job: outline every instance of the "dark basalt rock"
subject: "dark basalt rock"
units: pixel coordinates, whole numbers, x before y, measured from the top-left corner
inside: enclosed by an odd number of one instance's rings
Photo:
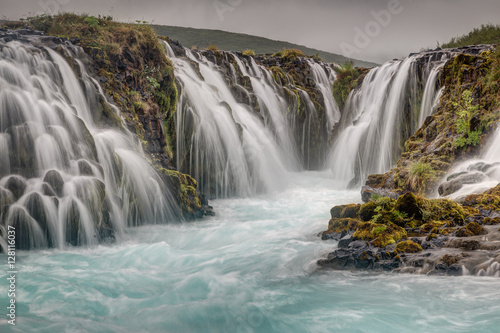
[[[452,179],[440,185],[438,189],[438,193],[442,196],[446,196],[456,192],[466,184],[475,184],[481,182],[485,177],[484,173],[475,172],[473,173],[463,173],[452,175],[447,179]],[[483,167],[482,164],[479,168]]]
[[[367,202],[371,200],[372,195],[376,195],[396,199],[402,194],[399,192],[382,188],[375,188],[368,185],[364,185],[361,190],[361,197],[363,202]]]
[[[346,247],[340,248],[331,253],[329,253],[327,259],[319,259],[317,263],[320,267],[341,270],[350,270],[354,269],[367,270],[392,270],[398,268],[400,265],[400,257],[394,252],[383,251],[379,248],[374,247],[365,241],[353,241]]]
[[[63,179],[59,172],[55,170],[49,170],[45,175],[43,181],[51,186],[52,190],[58,195],[56,196],[62,197],[63,195],[64,180]]]
[[[13,175],[9,177],[5,184],[5,188],[9,190],[13,195],[15,200],[17,200],[23,195],[26,188],[26,184],[24,179],[18,176]]]

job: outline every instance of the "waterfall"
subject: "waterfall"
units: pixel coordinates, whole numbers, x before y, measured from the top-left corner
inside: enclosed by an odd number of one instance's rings
[[[340,118],[340,112],[333,98],[332,85],[335,75],[332,68],[309,59],[300,59],[300,64],[308,67],[313,87],[321,96],[321,107],[314,103],[308,93],[278,67],[272,67],[283,75],[278,83],[271,69],[257,63],[254,57],[247,57],[231,52],[218,51],[214,52],[182,49],[182,56],[176,56],[171,46],[165,42],[168,57],[172,60],[179,89],[178,105],[176,117],[177,157],[177,166],[180,171],[190,174],[197,179],[203,192],[213,197],[244,196],[280,190],[287,187],[289,172],[313,168],[321,164],[326,155],[328,134]]]
[[[405,59],[397,61],[391,61],[371,70],[364,79],[360,87],[351,92],[346,103],[331,152],[328,157],[327,166],[332,170],[334,179],[338,180],[338,186],[343,188],[360,185],[365,181],[369,174],[386,172],[395,164],[403,149],[404,143],[421,125],[427,116],[431,115],[436,110],[441,90],[438,86],[438,79],[439,73],[449,55],[446,51],[439,53],[424,53],[413,55]]]
[[[471,194],[481,193],[496,186],[500,183],[500,128],[498,128],[491,137],[487,147],[479,159],[471,159],[458,164],[443,178],[443,181],[438,190],[439,195],[456,200],[460,200]]]
[[[144,158],[138,139],[125,129],[109,129],[97,124],[94,119],[102,116],[97,105],[104,98],[78,58],[82,49],[64,47],[65,57],[74,61],[79,77],[74,72],[62,56],[45,46],[38,46],[35,39],[33,43],[25,44],[15,41],[0,44],[0,151],[0,219],[2,227],[13,226],[17,229],[17,247],[23,249],[50,247],[63,247],[67,245],[91,245],[120,235],[125,227],[151,223],[161,223],[174,218],[177,207],[160,177]],[[108,105],[109,110],[117,109]]]

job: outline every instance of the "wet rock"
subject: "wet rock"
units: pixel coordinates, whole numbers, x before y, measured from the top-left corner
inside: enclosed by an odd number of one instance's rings
[[[439,196],[446,196],[456,192],[457,191],[462,188],[463,185],[468,184],[475,184],[481,182],[486,176],[481,173],[476,172],[474,173],[467,173],[458,175],[452,178],[452,180],[446,182],[440,185],[438,189]]]
[[[407,240],[405,241],[399,242],[396,247],[397,252],[410,253],[415,253],[419,252],[423,250],[421,245],[411,240]]]
[[[88,161],[84,160],[79,160],[78,163],[78,168],[81,176],[82,175],[92,176],[93,174],[92,168]]]
[[[5,188],[9,190],[13,195],[15,200],[17,200],[23,195],[26,188],[26,184],[24,179],[21,177],[14,175],[9,177],[5,184]]]
[[[49,170],[45,175],[43,181],[50,185],[53,190],[57,195],[57,196],[62,197],[63,193],[64,181],[60,173],[56,170]]]
[[[371,200],[372,195],[376,195],[384,197],[389,197],[393,199],[397,199],[400,195],[400,193],[395,191],[381,188],[374,188],[368,185],[364,185],[361,190],[362,201],[366,203],[367,202]]]
[[[354,240],[353,236],[352,238],[352,233],[341,238],[338,243],[338,248],[347,248]]]

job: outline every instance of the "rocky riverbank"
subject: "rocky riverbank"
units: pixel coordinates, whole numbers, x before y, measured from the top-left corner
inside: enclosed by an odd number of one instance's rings
[[[370,175],[362,189],[362,199],[366,204],[338,206],[332,208],[328,229],[321,234],[323,240],[333,239],[338,241],[337,249],[330,253],[327,258],[318,260],[318,265],[323,268],[381,270],[430,274],[467,275],[465,274],[500,276],[500,185],[481,194],[474,194],[462,197],[459,203],[449,199],[426,199],[425,196],[434,193],[445,196],[453,193],[465,185],[481,181],[486,173],[496,168],[497,163],[476,162],[468,172],[460,172],[443,177],[459,162],[479,157],[485,151],[500,118],[497,86],[498,82],[499,54],[492,46],[483,45],[456,49],[458,53],[444,65],[440,80],[445,85],[437,111],[426,119],[422,127],[405,142],[405,149],[395,168],[382,175]]]

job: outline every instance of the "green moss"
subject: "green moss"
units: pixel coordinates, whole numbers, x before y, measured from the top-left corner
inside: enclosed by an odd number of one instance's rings
[[[364,221],[368,221],[371,220],[376,213],[375,209],[378,207],[376,203],[371,201],[365,204],[364,204],[360,207],[359,214],[360,219]]]
[[[328,230],[324,232],[323,233],[323,234],[330,233],[334,233],[349,232],[356,229],[356,228],[360,222],[360,221],[355,219],[349,218],[332,218],[329,222]]]
[[[347,205],[340,205],[338,206],[333,206],[335,207],[331,208],[330,213],[332,218],[339,218],[341,217],[341,213],[345,207]]]
[[[422,211],[418,203],[417,198],[413,193],[410,192],[400,196],[397,200],[395,204],[395,208],[394,209],[399,211],[414,219],[421,220],[422,218]]]
[[[388,245],[393,244],[402,239],[407,237],[406,231],[402,228],[392,223],[384,224],[380,224],[369,222],[365,222],[359,224],[353,236],[355,239],[362,240],[371,241],[374,246],[383,248]]]
[[[361,205],[357,204],[351,204],[344,206],[344,207],[341,212],[340,215],[341,218],[357,218]]]
[[[423,250],[420,244],[414,242],[410,240],[406,240],[406,241],[399,242],[396,246],[396,250],[399,252],[408,253],[415,253],[419,252]]]
[[[342,66],[334,68],[337,74],[336,78],[333,85],[333,96],[341,109],[343,108],[351,91],[358,86],[358,79],[360,76],[360,72],[354,67],[353,62],[345,62]]]
[[[170,187],[176,195],[173,197],[177,198],[179,205],[184,216],[187,217],[191,214],[201,209],[201,201],[197,191],[198,185],[197,181],[189,175],[179,172],[175,170],[171,170],[162,168],[160,169],[161,173],[168,177],[168,180],[171,186]]]

